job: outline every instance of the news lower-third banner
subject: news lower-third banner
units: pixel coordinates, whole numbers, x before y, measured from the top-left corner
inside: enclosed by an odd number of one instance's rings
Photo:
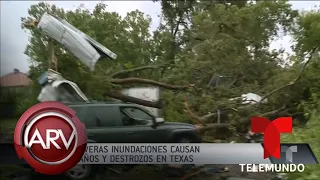
[[[84,164],[318,164],[318,161],[308,144],[281,144],[281,155],[279,159],[272,157],[264,159],[264,153],[263,144],[255,143],[183,143],[156,144],[154,143],[149,144],[119,143],[88,143],[86,151],[79,163]],[[25,162],[16,156],[13,144],[1,144],[0,160],[1,164],[24,164]]]

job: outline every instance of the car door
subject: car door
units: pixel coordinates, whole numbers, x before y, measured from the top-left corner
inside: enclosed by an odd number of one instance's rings
[[[96,142],[107,143],[118,143],[125,142],[126,140],[124,136],[123,137],[120,130],[119,132],[119,127],[121,127],[121,123],[120,114],[119,108],[117,106],[107,105],[93,105],[86,108],[86,117],[84,122],[85,122],[87,129],[87,131],[88,139],[92,140]]]
[[[123,126],[122,131],[125,131],[124,135],[129,142],[136,143],[154,143],[159,142],[160,139],[155,128],[151,125],[153,125],[152,121],[154,117],[148,114],[144,111],[139,108],[135,107],[120,107],[120,111],[122,116],[123,122]]]

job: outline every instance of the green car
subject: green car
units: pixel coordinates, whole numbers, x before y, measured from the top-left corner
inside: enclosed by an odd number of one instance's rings
[[[198,133],[196,128],[194,125],[183,123],[169,122],[165,122],[163,118],[156,117],[147,110],[141,106],[133,104],[121,103],[78,103],[76,104],[66,104],[70,107],[75,110],[78,118],[85,124],[89,142],[106,143],[187,143],[191,142],[194,143],[200,143],[202,140]],[[68,172],[65,174],[70,178],[74,180],[77,179],[85,179],[92,174],[92,166],[90,165],[79,164]]]

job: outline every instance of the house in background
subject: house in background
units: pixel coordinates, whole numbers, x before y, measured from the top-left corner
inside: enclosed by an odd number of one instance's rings
[[[1,77],[0,78],[0,119],[5,118],[11,118],[15,117],[17,106],[16,101],[16,97],[23,94],[28,97],[28,93],[31,92],[31,81],[27,74],[21,72],[17,69],[15,69],[10,73]]]
[[[3,95],[8,92],[20,92],[24,90],[28,89],[29,85],[31,84],[31,80],[26,73],[23,73],[18,70],[19,69],[14,69],[13,72],[10,73],[1,77],[0,78],[0,86],[2,95]]]

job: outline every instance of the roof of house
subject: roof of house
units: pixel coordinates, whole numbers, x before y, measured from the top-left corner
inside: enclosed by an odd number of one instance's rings
[[[11,87],[28,86],[31,82],[31,81],[27,74],[20,72],[16,69],[15,68],[13,72],[3,76],[0,79],[0,87]]]

